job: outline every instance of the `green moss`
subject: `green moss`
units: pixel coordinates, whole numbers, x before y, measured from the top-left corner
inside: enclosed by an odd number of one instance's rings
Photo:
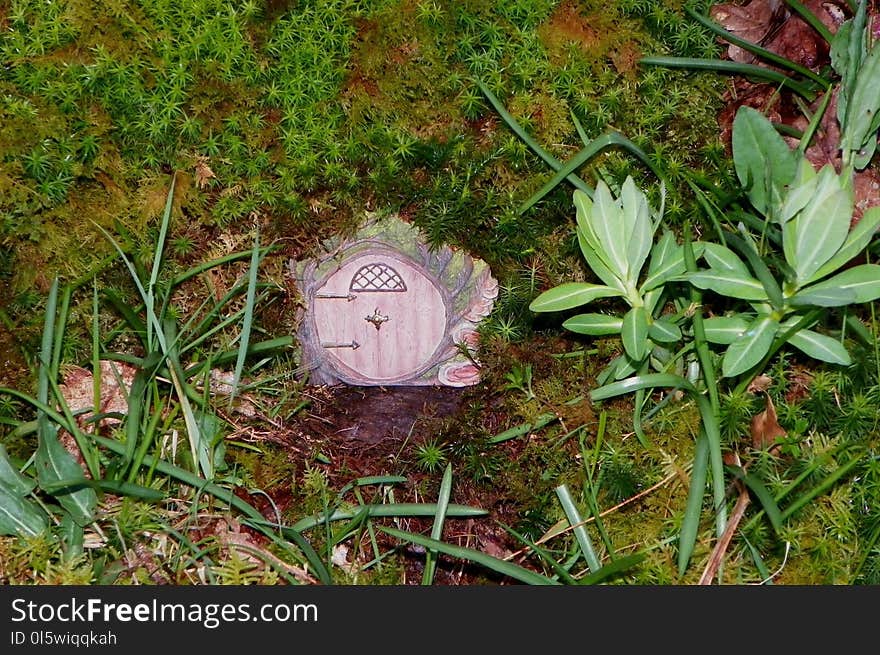
[[[484,394],[462,424],[445,426],[438,437],[459,474],[485,489],[502,490],[521,531],[536,540],[563,518],[554,489],[568,483],[587,515],[590,470],[600,511],[614,510],[603,521],[611,545],[620,552],[647,549],[647,561],[627,580],[664,584],[678,581],[674,539],[683,518],[699,415],[690,402],[671,402],[645,423],[651,446],[645,449],[633,435],[632,399],[572,406],[565,403],[592,390],[597,372],[621,351],[618,339],[548,341],[539,331],[558,327],[558,317],[533,318],[527,305],[540,292],[563,281],[589,280],[572,233],[571,188],[564,184],[523,215],[518,206],[548,180],[552,172],[501,121],[474,84],[483,80],[536,139],[562,160],[583,147],[574,118],[590,139],[613,127],[647,152],[670,180],[666,222],[700,219],[684,181],[692,174],[725,186],[732,174],[717,133],[716,115],[726,80],[718,76],[637,66],[641,54],[716,55],[715,38],[684,15],[681,1],[625,0],[611,5],[594,0],[466,0],[452,4],[426,0],[344,0],[229,4],[220,0],[68,2],[9,2],[0,46],[0,206],[0,268],[4,329],[22,333],[14,345],[34,360],[43,296],[53,276],[131,290],[106,264],[111,248],[96,226],[108,229],[141,264],[149,264],[171,172],[178,171],[170,253],[178,268],[239,246],[255,221],[268,232],[280,256],[267,264],[283,288],[285,262],[329,238],[353,234],[366,211],[398,215],[422,229],[431,245],[452,244],[486,259],[502,286],[495,313],[484,327]],[[876,448],[876,353],[868,347],[850,371],[817,370],[799,398],[782,357],[776,361],[772,394],[790,436],[780,454],[749,451],[748,423],[761,401],[747,394],[723,398],[724,445],[738,452],[775,495],[805,470],[813,471],[786,503],[821,482],[840,465],[838,444]],[[791,518],[779,536],[760,520],[745,534],[772,570],[781,565],[786,541],[792,546],[780,582],[842,582],[877,578],[876,538],[880,485],[873,461]],[[291,490],[286,520],[323,511],[345,473],[295,461],[287,450],[263,444],[259,454],[230,447],[229,461],[247,488]],[[8,582],[89,582],[104,563],[65,559],[56,541],[2,539],[0,561]],[[159,530],[168,517],[149,505],[126,500],[107,512],[117,525],[104,549],[107,570],[148,530]],[[613,186],[632,173],[658,206],[655,176],[623,152],[600,154],[578,172],[587,182],[602,178]],[[64,360],[79,361],[88,357],[90,308],[74,308]],[[213,569],[221,581],[275,581],[268,569],[231,556]],[[559,420],[513,444],[490,445],[491,434],[551,411]],[[758,574],[743,541],[735,539],[725,568],[727,581],[756,581]],[[379,583],[400,581],[405,564],[392,558],[361,573],[340,572],[340,580]],[[533,365],[535,398],[504,390],[502,376],[514,363]],[[715,541],[708,519],[701,526],[693,565],[683,582],[694,582]],[[218,287],[188,287],[181,312]],[[597,412],[607,412],[603,445],[596,450]],[[567,535],[548,547],[562,555],[575,547]],[[550,356],[576,349],[599,352],[565,359]],[[141,566],[127,579],[150,582],[148,567]],[[0,406],[0,416],[22,415],[23,408]],[[269,327],[290,327],[282,317]],[[705,11],[708,2],[685,3]],[[273,395],[260,398],[271,410]]]

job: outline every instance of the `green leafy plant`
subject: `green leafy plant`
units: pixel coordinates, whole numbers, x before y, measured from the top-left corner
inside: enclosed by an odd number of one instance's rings
[[[712,343],[727,345],[722,364],[723,376],[733,377],[757,370],[781,347],[787,343],[817,360],[846,365],[852,361],[841,341],[810,329],[828,308],[868,302],[880,297],[880,264],[862,264],[839,271],[865,249],[880,224],[880,208],[870,208],[852,230],[853,194],[850,175],[843,171],[839,176],[829,164],[818,172],[798,151],[791,151],[764,115],[750,108],[742,106],[735,117],[733,136],[734,165],[752,206],[763,215],[768,227],[777,228],[783,256],[781,261],[770,253],[762,252],[761,244],[744,229],[724,239],[739,252],[720,244],[705,244],[702,257],[710,267],[681,276],[697,287],[749,303],[750,310],[705,320],[705,336]]]
[[[532,364],[514,364],[511,369],[504,377],[507,382],[504,387],[506,390],[517,390],[521,392],[525,395],[527,401],[536,397],[532,387]]]
[[[860,0],[854,17],[844,22],[830,40],[831,65],[840,77],[837,101],[837,116],[841,129],[840,147],[844,168],[864,169],[873,157],[877,144],[877,132],[880,126],[880,92],[876,81],[880,75],[880,48],[873,35],[867,15],[867,0]]]
[[[683,335],[676,321],[682,317],[662,316],[665,285],[685,272],[684,252],[670,231],[666,231],[654,245],[654,235],[660,223],[663,211],[652,212],[645,196],[636,186],[632,178],[628,177],[621,188],[620,194],[616,199],[603,181],[598,183],[593,199],[581,190],[574,191],[574,202],[577,213],[577,238],[583,255],[593,271],[604,284],[581,282],[564,283],[539,295],[529,306],[533,312],[555,312],[573,309],[603,298],[619,297],[631,308],[620,317],[599,313],[579,314],[567,319],[562,326],[576,333],[593,336],[620,335],[625,354],[613,362],[610,378],[621,379],[643,368],[657,348],[679,341]]]

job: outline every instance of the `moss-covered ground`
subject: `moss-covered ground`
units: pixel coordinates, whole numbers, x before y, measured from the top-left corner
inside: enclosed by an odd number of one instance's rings
[[[247,393],[236,409],[217,399],[215,409],[227,447],[218,479],[264,512],[292,524],[335,507],[364,503],[434,502],[447,463],[454,473],[452,501],[489,510],[484,518],[448,519],[443,538],[552,575],[547,559],[532,555],[529,541],[563,564],[578,552],[555,490],[567,484],[604,559],[641,551],[646,557],[613,582],[665,585],[696,582],[714,544],[709,496],[692,565],[682,578],[676,566],[676,539],[684,511],[699,414],[693,404],[673,397],[645,419],[646,445],[634,436],[631,398],[592,404],[587,398],[598,373],[621,346],[613,339],[580,339],[561,330],[559,316],[534,316],[527,306],[543,289],[591,276],[577,250],[570,185],[563,184],[524,214],[519,208],[553,173],[504,123],[475,83],[482,80],[540,144],[563,161],[583,147],[575,120],[589,139],[615,128],[639,146],[668,177],[665,221],[671,229],[706,220],[685,183],[688,176],[728,186],[734,174],[716,122],[727,77],[638,65],[641,55],[718,56],[715,37],[688,18],[678,0],[462,0],[356,0],[0,1],[0,385],[32,393],[36,388],[43,311],[53,278],[72,289],[61,368],[91,365],[94,288],[102,302],[97,318],[104,350],[140,352],[107,297],[137,299],[137,290],[104,229],[133,261],[149,272],[172,174],[177,178],[162,275],[168,279],[202,262],[250,248],[256,229],[271,248],[259,268],[267,289],[254,317],[261,340],[295,333],[298,298],[287,277],[287,261],[319,253],[324,238],[353,232],[367,212],[394,212],[421,228],[432,245],[450,244],[487,260],[500,282],[500,297],[481,331],[482,382],[461,392],[423,390],[416,400],[399,391],[316,389],[302,382],[296,343],[270,358],[249,360]],[[725,447],[741,457],[775,497],[809,499],[776,534],[754,501],[727,554],[722,580],[729,583],[872,583],[880,579],[880,470],[875,456],[879,394],[877,350],[866,345],[846,371],[783,355],[771,362],[769,391],[788,436],[773,450],[752,448],[748,422],[765,406],[761,393],[725,395],[722,406]],[[30,538],[0,537],[0,581],[7,583],[267,583],[316,580],[313,567],[244,526],[222,502],[191,496],[191,488],[140,477],[167,493],[161,503],[102,492],[96,521],[86,529],[83,551],[73,556],[57,532]],[[305,532],[336,583],[419,583],[425,553],[376,531],[373,518]],[[242,278],[247,260],[206,271],[178,289],[171,304],[183,322],[210,296],[220,297]],[[0,394],[0,437],[16,464],[25,465],[35,445],[32,407]],[[630,174],[658,200],[658,180],[642,163],[622,151],[605,151],[578,171],[582,179],[619,184]],[[444,557],[435,581],[452,585],[510,581],[485,568]],[[399,408],[398,420],[379,420],[375,440],[357,439],[343,430],[369,421],[369,401]],[[197,362],[234,345],[238,327],[230,324],[199,344],[187,355]],[[156,428],[166,436],[186,433],[171,399]],[[502,441],[495,436],[549,414],[547,424]],[[400,483],[345,487],[364,476],[403,476]],[[432,519],[394,518],[397,526],[428,534]],[[869,455],[838,479],[856,446]]]

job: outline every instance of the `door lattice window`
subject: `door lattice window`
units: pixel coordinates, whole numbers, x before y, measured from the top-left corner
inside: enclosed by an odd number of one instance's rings
[[[390,266],[380,263],[374,263],[361,267],[353,276],[350,287],[350,291],[355,292],[405,292],[407,288],[405,283],[399,274]]]

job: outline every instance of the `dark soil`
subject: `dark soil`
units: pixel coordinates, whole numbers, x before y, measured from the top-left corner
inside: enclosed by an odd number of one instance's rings
[[[313,406],[300,427],[314,434],[337,440],[347,448],[361,450],[376,448],[383,449],[393,445],[398,448],[409,437],[422,435],[424,425],[434,419],[454,416],[461,406],[464,392],[458,388],[430,387],[355,387],[317,388],[312,396]]]
[[[486,393],[475,388],[458,389],[432,386],[410,387],[309,387],[303,392],[311,401],[310,406],[287,423],[284,430],[270,436],[269,440],[283,444],[297,470],[321,461],[330,489],[339,489],[356,478],[379,475],[402,475],[407,481],[394,486],[395,502],[435,502],[442,471],[428,472],[418,466],[415,455],[418,445],[449,432],[451,427],[474,420],[469,413],[470,402],[479,397],[481,409],[479,421],[493,426],[500,419],[486,401]],[[518,550],[520,546],[503,527],[518,522],[517,508],[502,492],[484,481],[477,481],[457,471],[450,502],[483,508],[489,516],[473,519],[447,519],[442,539],[446,542],[478,550],[502,558]],[[496,584],[503,580],[483,567],[440,557],[433,583],[449,585]],[[403,543],[377,533],[382,549],[397,548],[403,560],[405,584],[420,584],[425,559],[424,548]],[[399,521],[399,526],[410,532],[429,534],[433,518],[411,518]],[[281,511],[293,501],[289,489],[278,488],[269,492]],[[514,441],[493,446],[514,459],[523,445]],[[248,499],[258,507],[262,504],[259,495]],[[454,455],[451,448],[448,452],[455,468]],[[263,498],[268,513],[274,511]]]

